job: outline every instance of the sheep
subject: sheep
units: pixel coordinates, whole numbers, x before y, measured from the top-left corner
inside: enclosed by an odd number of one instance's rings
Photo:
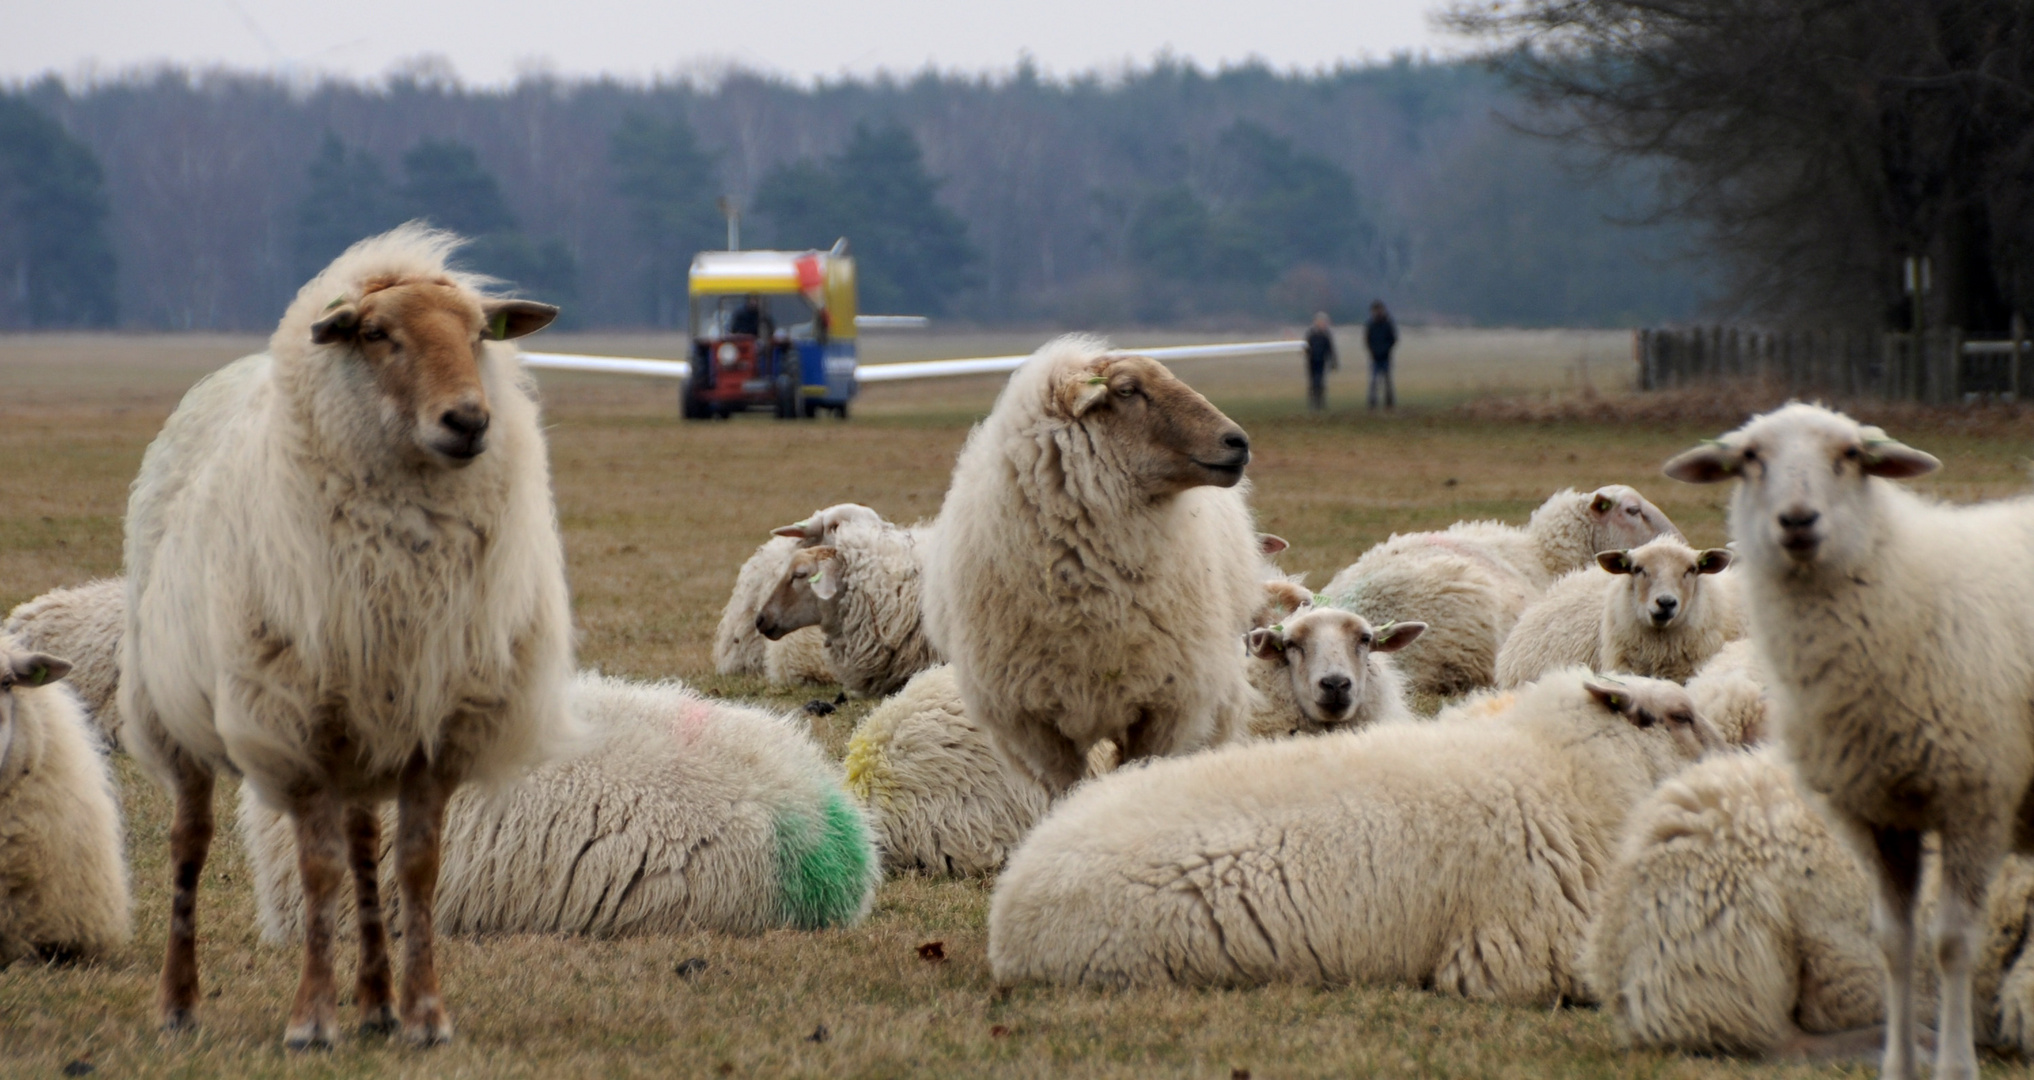
[[[1335,575],[1323,592],[1336,604],[1377,622],[1422,619],[1436,627],[1421,646],[1399,659],[1411,691],[1446,698],[1494,683],[1497,652],[1523,610],[1561,574],[1586,567],[1598,552],[1634,547],[1658,536],[1680,537],[1680,533],[1659,509],[1630,487],[1611,485],[1587,494],[1565,489],[1548,499],[1522,528],[1489,521],[1461,522],[1444,531],[1392,535]]]
[[[266,353],[243,358],[198,382],[145,453],[126,515],[127,628],[121,639],[119,704],[127,746],[173,793],[171,926],[158,1003],[166,1029],[193,1025],[198,994],[195,893],[211,840],[214,775],[226,770],[293,819],[309,924],[302,978],[284,1037],[291,1049],[331,1045],[337,1029],[331,942],[336,897],[349,862],[363,912],[357,1002],[368,1030],[395,1030],[419,1046],[449,1041],[453,1031],[439,990],[432,920],[445,802],[463,782],[501,783],[576,739],[564,701],[573,657],[564,564],[533,386],[506,341],[539,330],[557,315],[551,305],[482,296],[478,279],[446,268],[458,238],[413,223],[355,244],[303,288],[284,313]],[[406,963],[396,1009],[374,862],[356,856],[380,842],[376,803],[398,799],[397,878],[405,898],[401,937]]]
[[[1935,833],[1941,848],[1942,894],[1931,932],[1942,988],[1935,1077],[1949,1080],[1976,1075],[1971,993],[1975,937],[1987,885],[2006,853],[2034,841],[2034,576],[2024,555],[2034,547],[2034,498],[1957,507],[1925,500],[1889,481],[1932,473],[1940,461],[1823,406],[1792,403],[1668,461],[1666,475],[1696,484],[1738,479],[1728,516],[1756,647],[1764,661],[1782,742],[1807,788],[1826,798],[1832,822],[1867,858],[1875,889],[1875,922],[1889,977],[1885,1076],[1906,1080],[1916,1073],[1914,977],[1922,840]]]
[[[885,866],[896,871],[922,871],[958,877],[994,874],[1050,804],[1051,794],[1028,770],[1011,765],[997,751],[991,735],[968,714],[953,667],[942,664],[914,675],[900,692],[879,704],[852,733],[844,760],[848,788],[867,809],[881,840]]]
[[[793,551],[830,541],[832,530],[850,522],[879,523],[883,520],[871,507],[845,502],[819,510],[805,520],[773,530],[773,538],[759,546],[742,567],[718,625],[711,652],[718,674],[766,674],[766,641],[756,633],[755,620],[758,609],[781,578]],[[795,681],[812,671],[802,657],[793,662],[779,661],[784,680],[772,678],[772,682]],[[817,640],[821,634],[805,634],[800,641]],[[819,681],[832,681],[823,674]]]
[[[1871,886],[1858,862],[1797,786],[1777,747],[1754,752],[1717,754],[1662,785],[1632,813],[1583,954],[1586,979],[1629,1043],[1640,1047],[1759,1056],[1821,1056],[1860,1052],[1883,1040],[1884,1003],[1882,966],[1871,935]],[[1988,933],[1976,965],[1980,1028],[1985,1041],[2023,1051],[2034,1049],[2034,960],[2023,950],[2034,889],[2034,861],[2014,856],[1993,882],[1986,907]]]
[[[831,685],[839,681],[829,659],[824,631],[815,625],[790,632],[778,641],[763,640],[766,646],[763,670],[766,682],[773,687],[800,685]]]
[[[921,626],[919,533],[882,522],[845,525],[836,531],[831,544],[796,551],[781,581],[758,611],[756,626],[772,642],[797,629],[817,624],[824,633],[827,664],[847,692],[874,697],[896,692],[914,674],[941,661],[927,641]]]
[[[1697,551],[1676,538],[1662,536],[1631,550],[1598,553],[1597,568],[1578,571],[1558,580],[1522,613],[1496,655],[1496,684],[1503,689],[1538,679],[1543,672],[1572,664],[1684,682],[1727,642],[1743,637],[1745,630],[1733,578],[1721,575],[1732,561],[1730,551],[1720,548]]]
[[[952,662],[968,713],[1057,794],[1080,778],[1093,745],[1111,739],[1127,760],[1187,752],[1229,739],[1246,724],[1253,698],[1237,641],[1261,601],[1260,549],[1242,487],[1250,440],[1239,427],[1153,359],[1113,352],[1096,338],[1069,336],[1051,341],[1019,367],[959,455],[948,494],[928,542],[924,575],[925,628],[934,646]]]
[[[782,927],[813,929],[852,925],[868,914],[880,876],[874,841],[864,816],[848,797],[836,767],[798,721],[782,714],[710,700],[677,682],[642,684],[583,672],[572,684],[571,709],[598,743],[583,755],[548,764],[499,797],[468,788],[453,797],[447,808],[448,854],[436,900],[435,921],[448,934],[563,933],[603,937],[706,931],[751,935]],[[302,904],[293,888],[294,842],[285,818],[243,793],[238,821],[254,875],[258,919],[264,941],[279,944],[302,939]]]
[[[119,812],[110,773],[77,696],[60,681],[71,668],[67,661],[28,648],[14,638],[0,634],[0,969],[28,956],[55,959],[97,956],[128,941],[130,898]]]
[[[112,577],[51,591],[13,608],[1,629],[26,647],[65,658],[72,665],[64,683],[80,699],[107,749],[121,747],[120,714],[115,696],[118,684],[118,644],[126,616],[125,585],[123,578]]]
[[[1121,771],[1072,791],[1023,841],[998,881],[990,906],[989,959],[997,983],[1251,985],[1274,981],[1417,984],[1474,999],[1545,1004],[1585,993],[1573,962],[1622,818],[1655,784],[1718,743],[1680,686],[1656,680],[1603,681],[1576,667],[1504,696],[1476,696],[1427,723],[1399,722],[1305,739],[1247,743]]]
[[[1363,617],[1339,609],[1307,606],[1270,627],[1252,630],[1245,638],[1254,661],[1250,667],[1251,681],[1267,702],[1252,717],[1248,730],[1257,737],[1275,737],[1363,726],[1384,721],[1410,718],[1400,677],[1387,656],[1417,639],[1428,629],[1422,622],[1394,623],[1374,630]]]
[[[1685,684],[1699,711],[1713,723],[1731,745],[1748,746],[1762,744],[1770,734],[1769,703],[1766,690],[1768,678],[1762,674],[1751,640],[1741,638],[1724,646]]]

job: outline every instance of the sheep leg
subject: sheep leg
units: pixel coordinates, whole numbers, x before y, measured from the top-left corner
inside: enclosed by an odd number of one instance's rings
[[[292,1050],[329,1049],[336,1039],[336,989],[332,957],[339,891],[343,875],[343,861],[340,816],[336,801],[322,794],[305,801],[292,811],[304,908],[304,959],[301,977],[285,1038],[285,1046]]]
[[[450,1042],[453,1030],[441,998],[435,962],[433,919],[445,807],[453,782],[437,774],[420,752],[405,769],[400,786],[397,849],[397,864],[403,907],[405,962],[400,1009],[405,1037],[419,1047]]]
[[[372,806],[356,804],[347,806],[344,815],[349,860],[354,881],[356,922],[361,943],[356,989],[363,1033],[385,1035],[397,1031],[399,1024],[394,1007],[385,913],[381,905],[378,873],[381,832],[379,812]]]
[[[173,892],[167,949],[158,994],[159,1016],[163,1029],[185,1029],[196,1025],[195,1008],[200,986],[196,954],[196,914],[197,890],[214,832],[213,803],[214,776],[200,765],[178,757],[172,763],[177,772],[173,782],[174,809],[170,837]]]
[[[1916,1076],[1916,1021],[1914,1005],[1914,971],[1916,951],[1915,919],[1921,872],[1921,834],[1914,830],[1867,827],[1878,886],[1874,907],[1875,932],[1887,966],[1886,1039],[1881,1075],[1886,1080],[1913,1080]]]
[[[1974,1080],[1977,1074],[1972,1015],[1972,966],[1988,888],[2001,856],[2003,844],[1986,843],[1987,837],[1944,833],[1942,839],[1942,889],[1931,934],[1940,974],[1939,1035],[1934,1076],[1939,1080]]]

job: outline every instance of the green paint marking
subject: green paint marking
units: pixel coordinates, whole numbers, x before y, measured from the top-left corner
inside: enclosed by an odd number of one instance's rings
[[[802,814],[787,814],[777,820],[776,835],[783,910],[787,923],[801,930],[846,925],[860,913],[873,873],[870,842],[866,822],[843,792],[829,790],[819,821]]]

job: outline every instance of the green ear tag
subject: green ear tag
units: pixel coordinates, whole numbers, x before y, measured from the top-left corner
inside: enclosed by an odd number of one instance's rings
[[[43,686],[49,679],[49,669],[47,665],[37,664],[28,675],[27,681],[30,686]]]
[[[1104,377],[1096,376],[1086,380],[1087,385],[1104,385],[1108,380]]]
[[[325,306],[324,310],[329,311],[342,305],[346,302],[346,297],[342,295],[336,297]]]
[[[506,340],[506,334],[508,326],[507,312],[496,312],[490,320],[491,337],[496,340]]]

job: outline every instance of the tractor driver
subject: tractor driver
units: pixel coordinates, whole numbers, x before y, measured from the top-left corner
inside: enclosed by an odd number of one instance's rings
[[[762,339],[767,339],[774,328],[762,308],[760,295],[751,293],[746,298],[742,307],[736,311],[729,324],[729,335],[747,334]]]

